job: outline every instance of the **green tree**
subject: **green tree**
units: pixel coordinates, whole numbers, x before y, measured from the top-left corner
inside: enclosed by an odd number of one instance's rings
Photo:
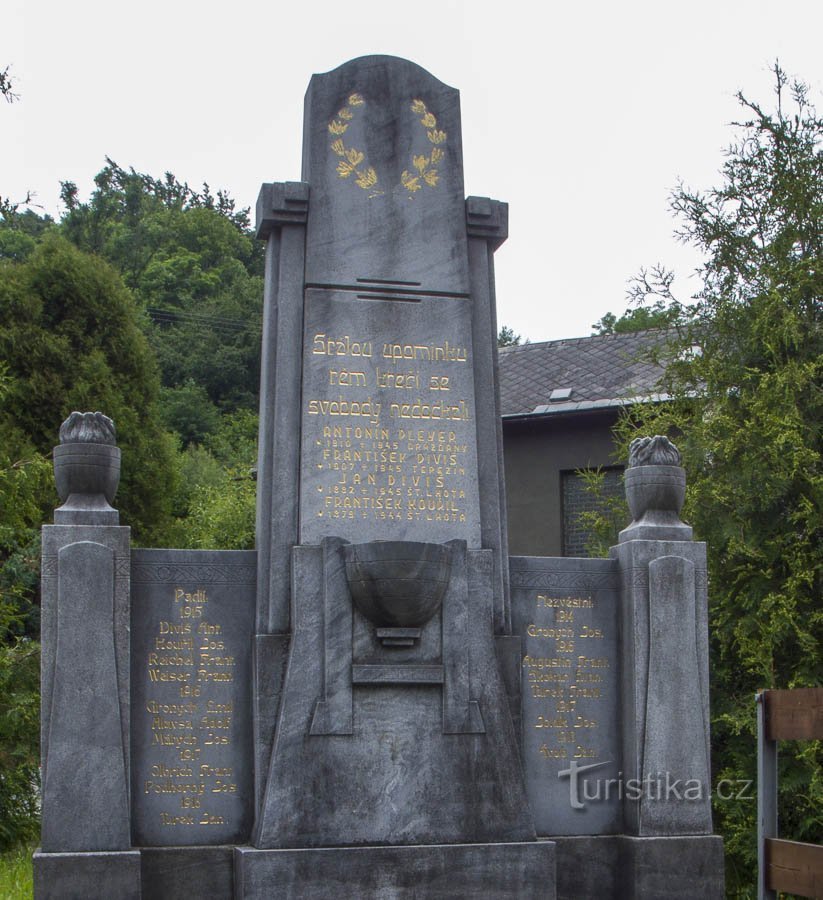
[[[111,160],[95,178],[96,189],[87,203],[80,202],[75,184],[63,182],[62,197],[67,210],[60,225],[67,237],[80,248],[101,255],[117,268],[147,314],[142,326],[159,361],[163,386],[173,390],[184,390],[192,382],[201,387],[217,413],[256,407],[258,391],[263,249],[250,230],[247,210],[236,211],[232,199],[221,190],[215,197],[206,184],[199,193],[169,173],[162,179],[124,169]],[[216,419],[200,404],[202,423],[215,427]],[[163,397],[179,409],[179,398],[171,392]],[[187,441],[203,435],[184,434]]]
[[[0,258],[10,258],[18,261],[32,251],[38,240],[43,234],[54,226],[54,220],[49,215],[39,215],[31,206],[31,195],[28,195],[24,200],[16,203],[0,199],[0,238],[13,242],[15,238],[25,238],[26,253],[21,254],[13,250],[10,254],[6,252],[0,244]],[[13,249],[15,243],[9,243]]]
[[[72,409],[101,409],[114,419],[123,453],[122,475],[118,501],[124,520],[134,528],[135,541],[147,543],[160,540],[171,521],[170,497],[173,490],[173,443],[162,428],[156,406],[159,388],[155,361],[139,326],[139,315],[131,295],[115,271],[103,261],[78,250],[54,232],[48,232],[24,261],[0,260],[0,356],[7,365],[6,393],[0,406],[0,440],[9,463],[29,458],[33,454],[48,455],[56,442],[59,425]],[[58,498],[52,493],[49,506]]]
[[[42,455],[32,452],[26,458],[12,459],[0,432],[0,811],[0,851],[33,838],[38,828],[39,645],[35,639],[39,632],[39,527],[43,508],[53,495],[50,463]],[[8,392],[10,380],[0,365],[0,409]]]
[[[22,842],[34,839],[39,831],[39,689],[40,666],[39,644],[30,640],[18,640],[8,645],[0,645],[0,810],[0,850],[5,850]]]
[[[123,452],[123,470],[117,504],[137,543],[215,547],[253,544],[254,484],[250,476],[255,453],[256,414],[247,408],[255,404],[259,345],[260,249],[251,239],[247,219],[224,194],[195,193],[169,176],[163,183],[110,165],[91,204],[79,204],[70,185],[64,190],[70,209],[60,226],[27,205],[0,199],[0,455],[0,810],[0,849],[36,835],[38,808],[39,527],[57,503],[49,457],[61,420],[74,408],[103,410],[114,418]],[[190,448],[179,455],[163,425],[172,427]],[[167,386],[161,393],[156,356],[162,359]]]
[[[180,437],[184,445],[199,444],[219,427],[220,415],[216,407],[211,402],[205,389],[202,385],[195,383],[193,379],[187,379],[185,383],[179,386],[170,388],[161,388],[161,413],[165,426]]]
[[[193,493],[186,522],[187,542],[192,548],[253,549],[255,537],[255,507],[256,485],[247,469],[227,469],[218,484],[200,484]]]
[[[512,346],[519,346],[522,340],[520,335],[514,333],[513,329],[507,326],[503,325],[498,332],[497,345],[500,348]]]
[[[681,223],[680,236],[703,251],[702,288],[689,307],[676,301],[670,278],[640,278],[635,293],[679,310],[680,319],[663,354],[667,372],[663,388],[673,399],[670,403],[634,407],[618,426],[624,455],[630,439],[638,433],[677,435],[689,481],[685,518],[693,524],[698,538],[708,543],[710,594],[714,777],[755,779],[755,689],[820,685],[823,681],[823,611],[820,604],[823,585],[823,378],[823,122],[809,102],[808,89],[775,66],[776,106],[771,110],[738,94],[745,117],[738,125],[739,139],[728,149],[720,186],[703,192],[678,187],[671,201]],[[820,743],[787,748],[781,759],[780,822],[783,835],[820,843],[823,784]],[[726,841],[728,890],[734,896],[752,896],[756,868],[755,803],[716,803],[716,824]]]
[[[609,311],[592,326],[594,335],[620,334],[653,329],[664,329],[676,325],[681,315],[680,305],[668,303],[659,297],[651,304],[631,306],[619,317]],[[672,274],[664,271],[659,267],[654,267],[650,272],[643,271],[639,277],[640,283],[649,284],[651,276],[656,286],[668,282],[671,286]]]
[[[61,422],[72,409],[103,409],[115,419],[123,452],[123,472],[117,505],[134,531],[136,542],[160,542],[169,533],[175,470],[173,439],[162,429],[156,407],[159,385],[155,361],[139,326],[139,314],[131,294],[108,263],[74,248],[44,221],[44,229],[27,213],[9,215],[0,226],[0,411],[0,809],[0,850],[36,835],[39,806],[38,783],[39,692],[39,528],[58,502],[49,458]]]
[[[176,499],[179,518],[176,539],[179,546],[198,548],[249,549],[254,548],[256,488],[254,474],[257,458],[258,415],[245,409],[235,413],[224,416],[217,431],[208,437],[205,446],[190,445],[181,456],[181,470],[180,487]]]

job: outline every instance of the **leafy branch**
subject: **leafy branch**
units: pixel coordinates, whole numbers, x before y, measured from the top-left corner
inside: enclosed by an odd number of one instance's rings
[[[6,66],[0,73],[0,94],[5,98],[8,103],[12,103],[19,99],[19,94],[15,93],[13,89],[14,85],[10,73],[10,66]]]

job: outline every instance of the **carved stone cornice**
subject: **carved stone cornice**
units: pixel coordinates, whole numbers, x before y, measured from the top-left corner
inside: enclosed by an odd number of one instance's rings
[[[272,230],[291,224],[304,225],[307,219],[309,196],[309,184],[302,182],[278,182],[274,183],[265,183],[261,186],[256,205],[256,236],[260,239],[267,239]]]
[[[498,201],[483,197],[470,196],[466,200],[466,213],[467,233],[469,238],[479,237],[486,240],[494,251],[508,238],[508,203]]]

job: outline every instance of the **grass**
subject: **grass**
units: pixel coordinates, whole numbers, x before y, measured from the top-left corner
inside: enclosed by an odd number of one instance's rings
[[[0,854],[0,900],[30,900],[33,896],[32,867],[32,855],[34,847],[22,846],[14,850]]]

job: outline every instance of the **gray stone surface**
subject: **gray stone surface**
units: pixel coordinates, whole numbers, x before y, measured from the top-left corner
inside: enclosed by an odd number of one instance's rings
[[[471,668],[480,664],[476,647],[472,647],[471,632],[471,619],[476,610],[475,599],[472,595],[472,580],[487,590],[492,578],[491,552],[485,551],[472,556],[470,571],[465,542],[453,540],[450,544],[453,556],[451,577],[442,608],[442,655],[444,666],[444,683],[442,701],[442,721],[443,733],[457,735],[482,734],[486,732],[482,708],[477,685],[471,683]],[[492,663],[491,671],[499,680],[499,671],[496,666],[496,656],[489,658],[493,650],[493,639],[481,631],[477,636],[486,659],[482,661],[487,667]],[[496,695],[491,702],[496,706],[500,704],[505,688],[501,682],[495,685]],[[508,709],[507,702],[504,709],[494,709],[495,717],[506,716]],[[503,743],[502,750],[510,752],[512,748]]]
[[[617,898],[630,897],[634,900],[721,900],[725,895],[723,842],[719,836],[692,836],[647,838],[622,836],[619,840],[621,845],[620,856],[621,882]]]
[[[410,61],[384,56],[370,56],[350,61],[330,72],[312,77],[305,103],[302,179],[312,185],[307,238],[306,282],[311,285],[343,285],[360,288],[361,292],[432,292],[438,294],[468,294],[468,282],[459,94]]]
[[[253,720],[255,753],[254,762],[254,801],[255,814],[261,808],[268,766],[285,675],[290,639],[290,635],[263,635],[254,636],[253,663],[254,680],[253,695]]]
[[[109,444],[86,442],[60,443],[53,451],[55,482],[63,505],[54,511],[55,524],[74,525],[119,525],[119,512],[109,505],[113,501],[119,482],[121,453],[118,447]],[[89,414],[72,413],[72,416],[92,416],[101,414]]]
[[[619,535],[619,543],[632,540],[691,541],[694,531],[679,518],[685,497],[686,478],[684,469],[678,465],[660,464],[636,464],[630,456],[630,464],[624,474],[626,497],[633,520]],[[679,450],[666,438],[657,435],[654,439],[639,438],[632,442],[632,448],[642,453],[640,446],[647,441],[660,442],[644,448],[651,455],[656,447],[659,458],[680,460]]]
[[[284,227],[292,225],[306,225],[309,194],[309,185],[303,182],[280,182],[278,183],[265,183],[261,186],[256,205],[256,236],[260,239],[267,239]]]
[[[676,556],[662,556],[649,564],[649,603],[650,639],[646,725],[643,750],[644,773],[650,776],[657,772],[672,785],[680,783],[677,792],[641,799],[640,817],[644,832],[663,834],[710,834],[712,828],[708,754],[695,621],[695,567],[692,561]]]
[[[129,849],[130,843],[128,781],[118,688],[115,643],[115,550],[88,540],[62,546],[57,553],[57,599],[55,641],[46,651],[53,656],[53,672],[44,722],[48,754],[43,776],[42,811],[42,848],[47,852]]]
[[[141,892],[141,856],[139,851],[67,853],[50,853],[37,850],[33,857],[34,900],[111,900],[139,900],[147,896]]]
[[[57,640],[58,595],[58,553],[61,548],[75,542],[91,541],[109,547],[114,553],[113,633],[114,637],[116,669],[116,683],[119,700],[119,711],[126,770],[130,767],[129,725],[130,717],[130,598],[129,590],[130,574],[130,528],[119,526],[110,527],[47,525],[42,528],[41,593],[41,760],[44,778],[48,768],[49,746],[49,717],[52,706]]]
[[[491,251],[506,238],[507,207],[484,198],[463,199],[458,94],[406,60],[370,56],[313,79],[306,100],[303,178],[306,186],[265,185],[258,205],[258,232],[268,237],[267,300],[260,452],[259,557],[257,704],[262,724],[257,735],[258,761],[266,757],[275,708],[277,715],[264,798],[255,833],[258,848],[534,840],[510,711],[519,696],[517,638],[494,641],[510,629],[499,407],[495,384],[496,325]],[[374,604],[355,603],[339,557],[342,541],[358,544],[384,540],[450,543],[455,562],[441,607],[425,621],[375,621]],[[267,686],[263,628],[278,636],[280,655],[291,630],[285,680]],[[299,232],[297,203],[308,201],[304,279],[285,256],[286,234]],[[294,538],[293,499],[299,496],[299,538]],[[292,477],[295,447],[300,444],[300,479]],[[286,548],[299,542],[293,554],[289,592]],[[306,285],[300,311],[296,293]],[[499,660],[509,681],[500,680]]]
[[[234,847],[228,846],[190,847],[146,848],[140,850],[142,894],[143,900],[229,900],[233,897],[234,865]]]
[[[476,413],[471,335],[472,304],[466,299],[421,298],[414,302],[363,300],[343,291],[306,291],[303,384],[300,527],[301,543],[315,543],[328,534],[338,534],[353,542],[388,539],[440,542],[463,537],[473,549],[480,546]]]
[[[135,550],[132,555],[132,785],[134,841],[139,845],[205,845],[247,841],[253,818],[253,748],[251,712],[252,680],[251,656],[255,598],[256,554],[252,551]]]
[[[351,735],[353,731],[352,634],[353,607],[350,598],[342,549],[344,543],[340,538],[326,537],[322,543],[322,558],[320,632],[323,641],[322,652],[321,692],[315,705],[309,729],[310,735]]]
[[[496,633],[507,634],[511,629],[508,566],[508,542],[501,414],[498,381],[497,327],[493,251],[506,239],[508,231],[508,205],[488,198],[468,197],[466,203],[466,211],[472,308],[472,341],[475,352],[474,370],[478,452],[478,484],[480,503],[481,545],[495,552],[494,595],[494,625]]]
[[[265,268],[260,390],[256,527],[256,545],[258,552],[258,593],[256,625],[257,633],[286,633],[289,628],[289,579],[290,549],[298,541],[298,501],[300,458],[300,402],[302,358],[296,350],[302,343],[305,230],[309,191],[307,185],[300,183],[263,184],[258,205],[258,234],[267,237]]]
[[[560,836],[552,839],[555,844],[558,900],[678,900],[692,900],[696,898],[719,900],[724,896],[724,864],[722,838],[714,836],[638,838],[621,836]]]
[[[468,608],[472,613],[452,627],[465,629],[465,643],[471,663],[467,673],[447,676],[457,681],[451,699],[457,717],[461,702],[465,713],[459,733],[444,733],[452,721],[444,711],[443,688],[438,684],[408,683],[352,686],[353,734],[310,734],[310,725],[323,692],[324,655],[345,653],[345,645],[352,642],[352,630],[334,630],[323,638],[323,553],[320,547],[297,547],[294,552],[294,630],[263,813],[253,842],[260,848],[282,848],[479,841],[533,841],[534,831],[522,783],[522,776],[504,688],[498,671],[491,628],[491,552],[468,552]],[[450,661],[442,656],[444,621],[450,622],[448,593],[443,612],[423,627],[419,644],[412,648],[384,648],[370,625],[355,611],[353,663],[426,664],[442,659],[448,669]],[[482,717],[484,733],[468,733],[477,726],[472,704]]]
[[[353,849],[281,850],[260,851],[242,847],[236,850],[236,897],[241,898],[282,898],[286,900],[337,900],[341,897],[356,897],[360,900],[460,900],[484,897],[504,900],[554,900],[554,845],[547,842],[396,847],[365,847]]]
[[[538,834],[545,835],[617,833],[622,825],[620,790],[617,780],[621,769],[620,718],[619,577],[616,563],[612,560],[571,558],[510,557],[510,567],[513,629],[522,641],[521,673],[523,762],[528,795]]]
[[[258,201],[258,234],[268,240],[263,345],[257,534],[259,557],[257,633],[289,632],[289,549],[296,543],[313,543],[332,533],[354,541],[391,537],[443,541],[458,537],[494,551],[494,628],[500,634],[509,630],[504,486],[500,477],[502,448],[495,380],[496,323],[491,253],[507,236],[507,206],[483,197],[464,201],[458,93],[408,61],[378,56],[359,59],[313,79],[306,98],[303,182],[264,185]],[[356,355],[354,345],[372,344],[372,357]],[[381,416],[371,416],[369,401],[382,403]],[[324,432],[324,423],[349,430]],[[470,273],[466,235],[473,246]]]
[[[621,543],[610,552],[620,567],[622,655],[621,689],[622,705],[622,765],[625,778],[645,785],[638,796],[624,796],[625,832],[634,835],[710,834],[711,830],[709,791],[710,787],[708,629],[706,554],[704,543],[638,540]],[[664,561],[666,557],[683,562]]]
[[[518,745],[522,749],[521,674],[522,642],[518,635],[495,635],[495,647],[499,671],[508,699],[509,711]]]
[[[624,883],[621,877],[622,864],[620,837],[608,835],[593,836],[559,836],[550,838],[555,844],[558,900],[629,900],[631,893],[624,892]]]
[[[70,525],[119,525],[119,513],[111,507],[119,483],[121,454],[116,445],[116,431],[113,421],[100,412],[84,412],[73,411],[61,425],[59,433],[60,444],[53,451],[54,482],[63,505],[54,511],[54,523]]]

